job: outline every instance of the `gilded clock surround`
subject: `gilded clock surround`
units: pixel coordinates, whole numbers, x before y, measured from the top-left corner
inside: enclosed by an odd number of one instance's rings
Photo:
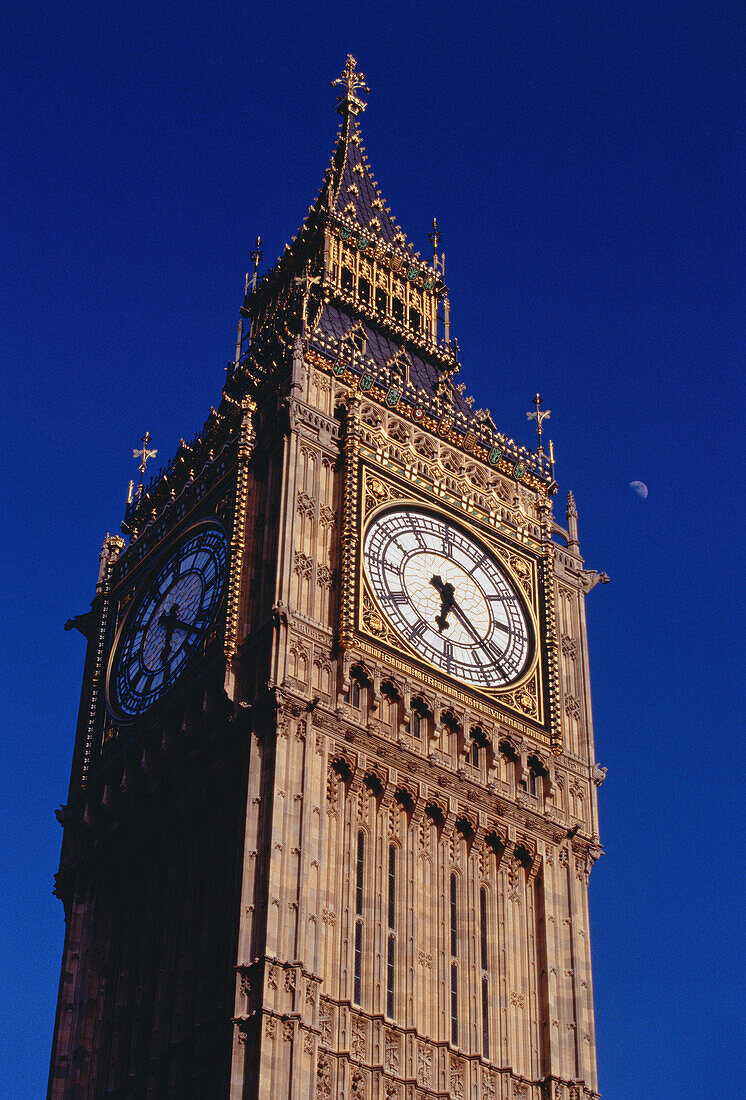
[[[342,544],[348,551],[342,555],[340,638],[344,648],[356,647],[378,660],[395,666],[407,675],[425,680],[430,686],[457,696],[461,702],[484,707],[494,720],[509,712],[512,726],[557,750],[550,706],[551,694],[547,692],[547,672],[551,661],[550,640],[538,627],[542,608],[552,600],[552,588],[542,591],[542,548],[537,545],[532,553],[525,543],[495,533],[487,514],[478,517],[472,507],[468,513],[417,487],[409,485],[371,461],[371,456],[360,456],[348,438],[346,450],[350,468],[345,471],[345,485],[351,496],[344,501]],[[495,690],[482,689],[458,682],[416,654],[387,623],[365,577],[360,546],[369,522],[393,503],[403,506],[421,507],[449,517],[495,554],[511,581],[523,597],[535,643],[528,667],[516,682]]]

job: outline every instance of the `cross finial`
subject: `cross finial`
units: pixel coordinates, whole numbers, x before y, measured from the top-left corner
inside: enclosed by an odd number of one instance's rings
[[[305,336],[307,325],[307,312],[308,302],[313,286],[321,283],[321,277],[317,275],[312,275],[310,262],[307,261],[303,274],[294,278],[294,283],[300,287],[302,296],[302,335]]]
[[[436,252],[442,241],[442,237],[437,224],[437,218],[434,217],[432,223],[432,230],[429,235],[428,238],[432,244],[435,251]]]
[[[258,275],[258,268],[259,264],[263,258],[263,252],[261,246],[261,237],[257,236],[255,247],[249,253],[254,265],[254,271],[252,281],[252,290],[256,290]]]
[[[543,421],[551,416],[551,410],[541,410],[542,400],[538,392],[534,397],[533,402],[536,407],[536,411],[532,412],[527,412],[527,418],[535,420],[539,444],[538,451],[541,458],[544,454],[542,444]]]
[[[432,230],[428,236],[434,250],[433,264],[433,268],[437,271],[444,277],[445,273],[445,252],[438,256],[438,249],[442,243],[442,236],[438,228],[437,220],[434,216],[432,224]]]
[[[148,449],[148,445],[152,440],[147,430],[142,438],[142,449],[133,449],[133,457],[141,459],[139,468],[140,476],[138,491],[138,497],[142,492],[145,471],[148,460],[157,456],[157,450],[153,449]]]
[[[346,64],[340,76],[335,80],[331,82],[331,87],[339,86],[347,90],[337,98],[337,110],[341,115],[350,114],[355,116],[365,110],[366,104],[357,93],[361,91],[370,95],[370,89],[364,84],[364,73],[356,71],[356,59],[348,53]]]

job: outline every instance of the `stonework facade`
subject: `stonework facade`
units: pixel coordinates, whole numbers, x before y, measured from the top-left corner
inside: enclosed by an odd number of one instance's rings
[[[124,522],[130,543],[108,540],[92,611],[79,622],[89,642],[68,804],[58,813],[65,829],[57,892],[64,902],[67,928],[49,1096],[195,1097],[286,1100],[591,1100],[597,1093],[587,890],[591,865],[600,854],[595,790],[604,778],[593,753],[584,598],[600,575],[583,568],[572,499],[564,528],[553,517],[554,474],[544,457],[516,448],[454,383],[458,348],[439,329],[448,305],[442,270],[419,261],[384,206],[361,147],[362,80],[351,59],[341,81],[341,137],[321,194],[292,248],[270,274],[247,293],[235,366],[204,430],[131,504]],[[362,548],[373,517],[407,511],[440,517],[482,548],[515,591],[529,640],[521,670],[481,686],[450,675],[450,648],[442,663],[424,660],[414,640],[401,635],[372,588]],[[209,521],[224,531],[228,552],[222,609],[209,623],[166,616],[178,569],[147,604],[143,594],[183,532]],[[119,651],[140,615],[144,641],[160,629],[148,680],[133,678],[131,714],[111,703]],[[169,683],[174,652],[199,630],[187,671]],[[452,631],[459,604],[443,597],[440,612]]]

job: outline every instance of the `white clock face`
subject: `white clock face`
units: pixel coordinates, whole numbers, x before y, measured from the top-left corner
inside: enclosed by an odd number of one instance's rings
[[[523,604],[492,552],[445,518],[412,508],[390,510],[373,519],[364,536],[363,558],[367,577],[381,608],[400,635],[420,655],[450,675],[482,688],[497,688],[517,680],[525,670],[532,649],[529,622]]]

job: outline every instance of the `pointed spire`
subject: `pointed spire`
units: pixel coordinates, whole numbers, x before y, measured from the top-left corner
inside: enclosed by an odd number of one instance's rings
[[[337,111],[344,119],[351,115],[354,117],[363,112],[367,105],[357,93],[362,90],[366,95],[370,95],[370,89],[364,84],[364,73],[356,71],[356,59],[348,53],[346,64],[339,78],[331,82],[331,87],[339,86],[344,88],[345,92],[337,97]]]
[[[568,548],[577,552],[579,548],[577,519],[578,514],[574,496],[572,491],[568,491],[566,514],[568,529]]]
[[[243,335],[243,314],[239,311],[235,356],[233,363],[228,364],[227,370],[228,380],[230,380],[233,371],[238,365],[240,361],[242,353]],[[245,275],[244,294],[244,298],[243,302],[245,307],[249,284],[249,275],[247,271]],[[255,281],[256,279],[256,270],[255,272]]]
[[[367,106],[359,93],[369,93],[363,74],[357,71],[355,58],[348,54],[346,66],[341,75],[331,86],[340,86],[345,90],[337,99],[337,109],[343,120],[335,150],[320,199],[330,213],[356,224],[374,239],[381,241],[397,250],[412,262],[417,262],[418,256],[392,215],[382,196],[366,155],[358,117]]]

